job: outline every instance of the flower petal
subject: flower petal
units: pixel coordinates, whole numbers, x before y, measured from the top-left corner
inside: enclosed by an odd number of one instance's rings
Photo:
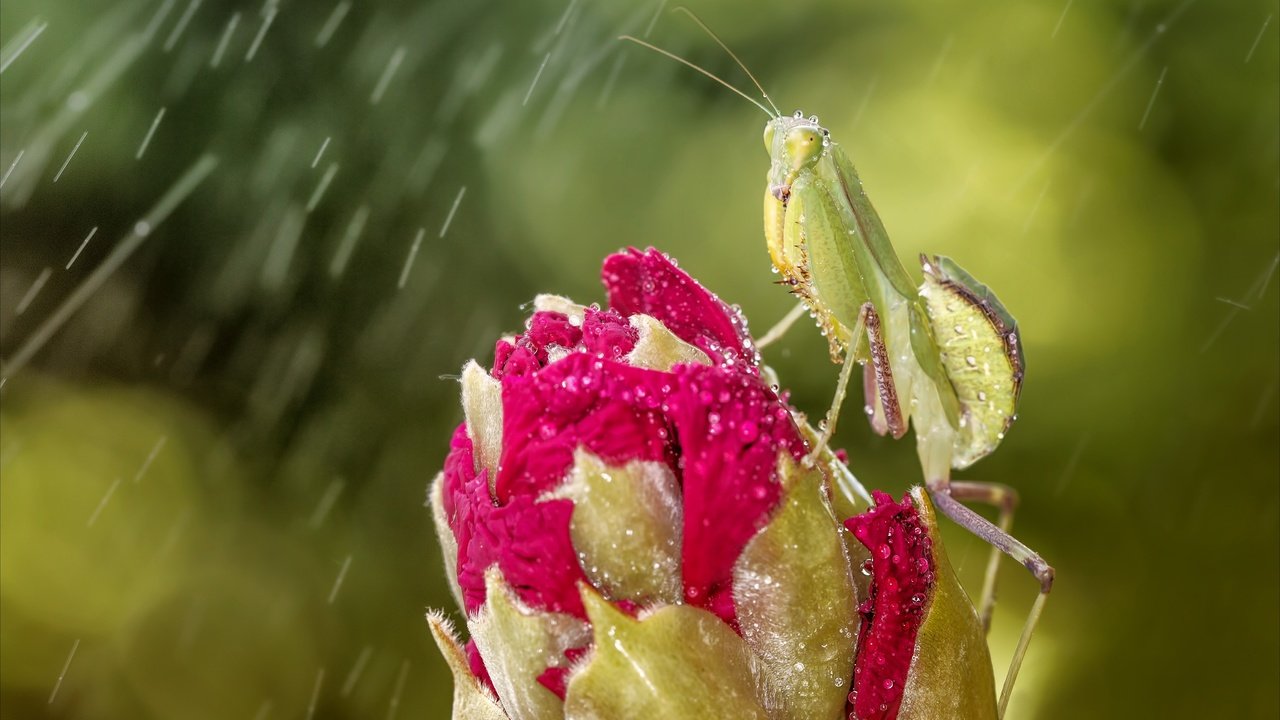
[[[610,306],[625,315],[646,314],[655,317],[681,339],[699,348],[718,363],[735,367],[746,372],[758,372],[759,357],[741,312],[730,307],[675,265],[668,256],[652,248],[644,252],[632,248],[610,256],[604,262],[602,277],[608,293]]]
[[[639,335],[636,329],[620,314],[614,310],[602,311],[592,308],[585,309],[582,331],[582,347],[591,353],[608,360],[621,361],[636,345]]]
[[[872,583],[868,598],[859,609],[865,619],[858,642],[853,691],[850,695],[850,717],[859,720],[922,720],[941,717],[959,717],[983,720],[996,718],[993,674],[983,629],[974,609],[954,573],[939,539],[935,513],[923,488],[915,488],[899,504],[883,493],[873,493],[878,506],[845,522],[847,526],[871,552]]]
[[[579,346],[582,338],[581,321],[578,317],[555,311],[538,310],[526,322],[526,331],[514,337],[499,340],[495,346],[495,359],[492,371],[493,377],[500,380],[508,375],[523,375],[531,373],[548,364],[553,350],[558,349],[571,349]]]
[[[787,408],[757,377],[699,365],[681,365],[673,372],[679,388],[667,402],[683,455],[682,474],[685,515],[682,555],[686,602],[710,610],[735,627],[732,593],[733,567],[747,542],[755,535],[778,502],[781,492],[777,476],[778,452],[787,452],[797,460],[804,456],[805,446]]]
[[[672,381],[669,375],[631,367],[583,353],[573,353],[533,374],[521,376],[506,375],[503,380],[503,453],[495,490],[499,502],[521,495],[539,496],[561,484],[573,462],[573,452],[581,445],[613,466],[634,460],[659,461],[675,466],[670,429],[661,409],[665,395],[671,391]]]
[[[976,720],[994,720],[997,716],[993,670],[984,630],[975,610],[954,572],[941,542],[935,541],[932,545],[936,570],[936,583],[931,601],[917,637],[916,651],[904,691],[899,720],[924,720],[941,717],[972,718]],[[916,487],[911,492],[911,497],[929,534],[938,537],[935,511],[924,488]]]
[[[489,492],[486,472],[475,474],[470,443],[463,425],[455,433],[453,450],[446,459],[440,504],[457,544],[456,576],[465,612],[475,613],[486,602],[485,573],[496,563],[515,588],[522,601],[538,609],[583,615],[575,583],[585,579],[569,536],[569,523],[573,510],[572,502],[564,500],[537,502],[530,496],[519,496],[504,505],[495,505]]]
[[[857,645],[857,659],[850,702],[858,720],[892,720],[897,714],[916,645],[916,639],[934,586],[935,568],[932,550],[933,541],[907,497],[897,504],[887,493],[873,492],[877,507],[846,521],[846,526],[871,552],[872,581],[869,594],[860,607],[863,623]]]
[[[545,363],[545,353],[548,347],[553,345],[565,348],[574,348],[581,342],[582,334],[580,325],[573,322],[567,315],[557,312],[536,312],[529,318],[527,331],[522,337],[527,344]]]

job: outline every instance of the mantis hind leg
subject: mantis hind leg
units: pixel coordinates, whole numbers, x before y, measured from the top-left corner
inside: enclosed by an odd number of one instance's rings
[[[949,484],[951,497],[960,501],[979,502],[996,507],[999,511],[997,525],[1000,531],[1006,534],[1010,533],[1014,513],[1019,502],[1019,497],[1015,489],[998,483],[954,481]],[[983,588],[979,608],[979,616],[985,630],[989,631],[996,598],[996,587],[1001,549],[992,543],[984,576]]]
[[[958,524],[1016,560],[1029,570],[1040,583],[1040,592],[1028,615],[1005,677],[998,704],[998,716],[1003,717],[1015,681],[1031,638],[1054,580],[1055,570],[1031,549],[957,500],[952,493],[954,487],[948,480],[932,481],[928,484],[928,491],[937,509]]]

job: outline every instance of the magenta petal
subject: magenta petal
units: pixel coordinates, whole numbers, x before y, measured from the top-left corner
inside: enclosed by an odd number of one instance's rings
[[[495,359],[491,373],[497,380],[509,375],[526,375],[546,365],[549,359],[549,349],[556,346],[570,351],[581,346],[582,332],[565,314],[548,311],[538,311],[528,320],[526,331],[512,340],[499,340],[495,346]]]
[[[633,350],[638,340],[638,333],[621,314],[613,310],[602,311],[588,307],[585,311],[585,315],[582,330],[582,343],[588,352],[602,356],[606,359],[619,361]]]
[[[493,509],[486,521],[488,551],[496,551],[497,561],[505,579],[520,599],[529,606],[552,612],[567,613],[585,619],[585,614],[577,587],[578,582],[587,582],[572,544],[570,533],[570,522],[574,504],[568,500],[553,500],[537,502],[528,497],[518,497],[508,504]]]
[[[701,349],[718,364],[733,366],[747,372],[758,372],[759,358],[743,317],[679,268],[664,254],[652,248],[644,252],[631,248],[624,252],[614,254],[605,259],[602,275],[611,307],[625,315],[646,314],[656,318],[681,339]]]
[[[472,615],[482,607],[486,599],[485,570],[496,564],[519,599],[533,608],[585,617],[576,584],[586,580],[572,545],[569,529],[573,506],[569,500],[535,501],[529,497],[518,497],[500,508],[489,501],[486,479],[483,473],[468,482],[469,498],[459,503],[453,527],[458,544],[457,576],[467,614]]]
[[[505,340],[499,340],[495,347],[495,361],[491,373],[494,378],[499,380],[508,375],[518,376],[531,374],[542,366],[532,350],[527,347],[515,344]]]
[[[466,484],[477,475],[472,443],[467,434],[466,424],[460,424],[454,431],[450,444],[450,451],[445,460],[443,469],[442,508],[447,521],[453,526],[459,502],[466,502]]]
[[[536,679],[538,683],[553,693],[563,701],[567,690],[567,676],[570,668],[550,666],[545,669]]]
[[[925,610],[933,591],[934,569],[931,539],[908,496],[898,504],[886,493],[874,491],[875,507],[846,521],[845,526],[871,553],[872,578],[867,599],[858,607],[863,622],[857,643],[853,688],[848,700],[851,715],[866,720],[892,720],[897,717]]]
[[[672,383],[669,374],[636,368],[579,352],[568,356],[529,376],[504,376],[502,388],[503,414],[503,449],[494,492],[501,503],[520,495],[536,496],[560,484],[573,462],[573,453],[580,445],[613,465],[636,460],[664,461],[674,465],[670,428],[662,412],[662,402]]]
[[[759,380],[759,360],[742,317],[659,252],[631,250],[608,257],[603,271],[612,309],[583,308],[581,320],[551,311],[534,312],[521,335],[496,343],[492,375],[502,383],[502,449],[496,478],[478,469],[465,425],[455,431],[444,469],[442,511],[457,543],[456,576],[468,617],[482,609],[486,598],[485,571],[496,565],[519,600],[534,609],[585,617],[577,584],[588,582],[569,534],[574,505],[569,499],[540,500],[566,480],[578,450],[587,450],[612,466],[636,461],[663,462],[680,478],[683,505],[682,572],[685,602],[709,610],[737,630],[732,570],[746,545],[769,519],[781,498],[777,461],[783,452],[800,460],[806,449],[785,402]],[[670,372],[633,367],[625,361],[640,337],[627,318],[640,313],[654,317],[678,337],[704,351],[715,365],[678,365]],[[554,666],[539,675],[538,682],[563,698],[568,671]],[[472,645],[467,647],[474,673],[488,685],[483,663]],[[628,614],[640,610],[631,601],[619,600],[616,605]]]
[[[518,497],[501,507],[495,505],[489,492],[487,472],[475,473],[472,444],[463,424],[455,432],[445,464],[443,487],[443,509],[458,546],[456,572],[466,612],[471,615],[484,605],[486,595],[484,572],[496,563],[520,599],[533,607],[584,616],[576,583],[585,579],[570,538],[569,525],[573,507],[568,500],[534,502],[535,496]]]
[[[549,667],[537,677],[536,681],[558,696],[561,700],[565,698],[569,667]],[[564,653],[565,657],[571,664],[576,662],[587,654],[591,647],[568,648]]]
[[[568,349],[577,348],[583,335],[581,329],[573,325],[567,316],[561,313],[548,311],[538,311],[530,318],[527,331],[524,336],[535,351],[541,361],[545,362],[547,348],[553,345]]]
[[[682,567],[686,600],[693,605],[706,608],[731,624],[737,623],[731,593],[733,567],[746,543],[755,535],[778,502],[781,490],[776,473],[780,452],[787,452],[799,460],[806,449],[786,407],[757,377],[699,365],[677,366],[675,373],[679,388],[669,401],[670,413],[682,451],[684,516]]]

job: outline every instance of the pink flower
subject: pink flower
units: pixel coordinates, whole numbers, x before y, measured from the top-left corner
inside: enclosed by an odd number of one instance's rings
[[[463,372],[464,423],[458,427],[431,494],[445,562],[472,638],[463,649],[437,616],[432,627],[455,673],[455,718],[695,717],[710,709],[722,717],[841,717],[852,682],[904,682],[916,636],[885,630],[904,592],[931,593],[932,576],[895,570],[916,532],[903,509],[890,519],[887,502],[850,526],[864,543],[895,542],[892,567],[874,564],[877,591],[859,608],[852,570],[866,555],[836,521],[863,509],[830,480],[837,460],[816,468],[805,464],[806,433],[769,383],[742,316],[656,251],[631,250],[607,257],[603,273],[610,309],[579,306],[563,298],[540,295],[523,333],[497,341],[491,368],[471,362]],[[895,696],[862,691],[849,710],[871,703],[895,708],[873,717],[895,717],[901,689]],[[854,674],[854,650],[886,657],[889,670]],[[907,549],[913,568],[932,563],[926,536]],[[856,637],[860,618],[871,631]]]

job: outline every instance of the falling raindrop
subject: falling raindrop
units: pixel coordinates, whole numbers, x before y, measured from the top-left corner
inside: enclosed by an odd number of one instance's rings
[[[52,704],[56,698],[61,687],[63,681],[69,669],[81,642],[81,638],[76,638],[67,657],[54,685],[48,700],[48,704]]]
[[[89,133],[86,129],[81,135],[55,175],[53,180],[56,184]]]

